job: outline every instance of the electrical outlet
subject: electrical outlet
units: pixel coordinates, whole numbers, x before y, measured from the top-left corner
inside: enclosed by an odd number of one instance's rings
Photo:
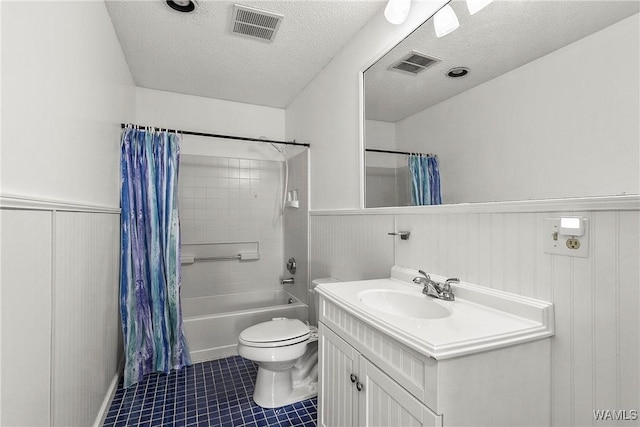
[[[567,239],[566,244],[566,245],[569,249],[573,249],[575,250],[579,249],[581,245],[579,240],[575,238],[574,238]]]
[[[584,234],[578,238],[573,236],[560,234],[560,218],[545,218],[543,230],[544,234],[544,252],[551,254],[578,257],[588,257],[588,240],[589,234],[588,219],[584,217]]]

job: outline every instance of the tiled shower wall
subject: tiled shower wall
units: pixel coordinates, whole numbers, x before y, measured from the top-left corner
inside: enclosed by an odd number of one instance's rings
[[[364,214],[312,213],[310,220],[310,279],[332,275],[344,281],[388,276],[391,265],[396,264],[445,276],[455,276],[464,281],[554,302],[556,334],[552,341],[552,387],[550,397],[552,403],[551,426],[608,425],[594,420],[593,409],[637,410],[640,406],[640,363],[638,349],[640,345],[640,210],[623,210],[572,211],[569,203],[567,209],[548,212],[482,213],[440,213],[396,214]],[[589,258],[581,258],[545,254],[542,245],[548,233],[543,227],[543,218],[563,215],[579,215],[590,219]],[[394,230],[409,230],[412,234],[407,242],[386,234]],[[618,425],[629,425],[629,421],[620,421]]]
[[[280,205],[282,186],[282,162],[195,155],[182,155],[179,174],[179,198],[182,244],[205,243],[259,242],[260,259],[256,261],[211,261],[199,262],[182,266],[182,294],[184,298],[278,288],[283,262],[283,238]]]

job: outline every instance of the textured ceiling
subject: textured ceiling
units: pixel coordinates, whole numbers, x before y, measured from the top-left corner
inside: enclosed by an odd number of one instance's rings
[[[141,87],[280,108],[285,108],[360,29],[384,6],[385,2],[377,0],[328,1],[324,0],[254,1],[199,1],[196,10],[191,13],[180,13],[170,9],[163,0],[147,1],[105,1],[106,5],[136,85]],[[270,42],[230,34],[230,24],[234,3],[282,14],[284,18],[274,41]]]
[[[463,0],[453,0],[451,4],[459,18],[460,26],[456,31],[439,39],[435,37],[432,20],[428,21],[365,72],[365,114],[367,119],[396,122],[468,89],[518,67],[639,12],[640,6],[638,1],[549,0],[496,1],[471,17]],[[430,67],[418,75],[410,75],[399,71],[389,70],[389,66],[413,50],[442,59],[439,63]],[[447,70],[459,66],[469,67],[470,72],[465,78],[452,79],[446,76]]]

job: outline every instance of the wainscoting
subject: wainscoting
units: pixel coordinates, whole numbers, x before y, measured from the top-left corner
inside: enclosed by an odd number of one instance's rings
[[[552,343],[552,387],[550,394],[552,409],[551,426],[595,425],[593,409],[639,410],[640,406],[640,265],[640,204],[637,198],[624,198],[613,202],[573,200],[537,204],[533,203],[492,206],[445,207],[432,209],[312,212],[310,219],[310,278],[331,276],[345,280],[362,279],[387,276],[391,265],[396,264],[444,276],[457,277],[464,281],[554,302],[556,333]],[[589,257],[582,258],[545,254],[542,240],[548,237],[542,219],[563,215],[581,216],[589,219]],[[395,230],[411,230],[411,238],[407,242],[386,234]]]
[[[8,197],[1,197],[0,202],[2,237],[2,284],[1,295],[2,315],[1,402],[2,408],[0,425],[93,425],[115,385],[119,353],[118,277],[120,228],[119,223],[119,209],[68,204]]]

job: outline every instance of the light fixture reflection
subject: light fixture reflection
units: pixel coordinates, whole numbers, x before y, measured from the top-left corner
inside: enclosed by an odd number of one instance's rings
[[[437,37],[442,37],[452,32],[459,27],[459,22],[457,17],[455,13],[451,7],[447,4],[436,13],[434,17],[434,26]]]
[[[410,7],[411,0],[389,0],[385,8],[384,15],[387,21],[394,25],[398,25],[403,23],[406,19],[408,15]]]
[[[470,14],[471,15],[473,15],[482,9],[493,1],[494,0],[467,0],[467,7]]]

